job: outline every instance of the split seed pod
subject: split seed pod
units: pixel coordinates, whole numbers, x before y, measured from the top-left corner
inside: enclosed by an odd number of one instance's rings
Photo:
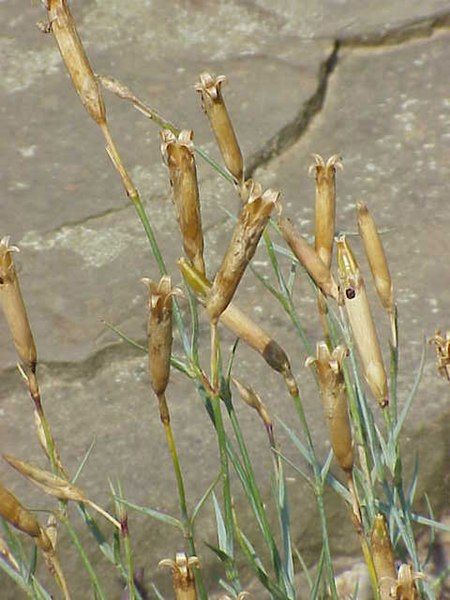
[[[75,21],[69,9],[67,0],[45,0],[49,23],[64,62],[72,80],[74,86],[85,108],[96,123],[103,126],[106,122],[106,113],[104,103],[100,91],[99,86],[92,69],[77,31]]]
[[[388,404],[388,394],[387,379],[380,346],[374,322],[372,316],[363,279],[360,273],[358,265],[345,237],[341,236],[337,241],[338,253],[338,265],[344,302],[354,339],[361,359],[365,378],[372,392],[382,409]]]
[[[196,85],[196,90],[201,93],[202,105],[207,115],[224,161],[227,168],[240,185],[243,181],[243,158],[232,123],[222,96],[221,87],[226,80],[226,76],[220,76],[216,77],[206,72],[200,75],[200,80]]]
[[[9,245],[9,237],[4,237],[0,242],[0,299],[2,306],[14,343],[16,350],[25,369],[27,374],[35,372],[37,357],[36,349],[20,287],[19,282],[12,258],[12,251],[18,251],[17,247]]]
[[[279,192],[269,189],[263,193],[260,185],[254,182],[248,200],[241,210],[233,232],[232,238],[213,282],[206,306],[212,322],[216,322],[231,300],[245,271],[248,264],[255,254],[258,243],[270,217],[272,211],[279,198]]]
[[[450,381],[450,331],[446,332],[445,336],[441,334],[441,333],[438,329],[432,338],[428,339],[430,344],[435,344],[436,349],[437,365],[438,371],[440,375]]]
[[[203,256],[204,245],[201,218],[197,174],[192,141],[193,131],[182,130],[177,138],[170,130],[165,130],[160,133],[162,140],[161,150],[165,161],[169,169],[170,179],[178,222],[182,234],[184,251],[199,272],[205,273],[205,266]]]
[[[371,546],[375,570],[378,582],[378,586],[381,600],[389,600],[393,597],[390,594],[393,585],[396,581],[397,575],[395,565],[395,559],[386,521],[383,515],[377,514],[375,519],[371,535]]]
[[[339,465],[345,472],[350,473],[353,467],[353,455],[352,436],[348,412],[346,392],[342,368],[344,359],[348,354],[348,349],[342,346],[336,347],[331,354],[325,342],[321,342],[317,344],[316,356],[307,358],[306,366],[315,365],[317,372],[322,400],[333,452]]]
[[[197,595],[195,585],[195,580],[193,571],[193,567],[198,568],[199,566],[199,559],[195,556],[188,557],[184,552],[181,552],[176,554],[175,560],[169,559],[164,559],[159,562],[159,567],[169,567],[172,572],[172,578],[175,595],[175,600],[197,600]]]
[[[419,600],[420,597],[415,584],[415,580],[425,578],[424,574],[420,573],[414,573],[410,564],[402,564],[399,569],[396,583],[393,587],[390,598],[393,598],[397,600]]]
[[[394,345],[396,345],[395,308],[393,289],[393,285],[383,245],[374,220],[366,205],[361,202],[357,202],[357,216],[359,232],[364,244],[365,251],[373,277],[376,289],[381,303],[391,319],[392,337]]]
[[[289,219],[280,216],[278,223],[282,236],[296,257],[310,275],[316,284],[322,291],[325,294],[332,297],[337,300],[339,299],[339,292],[338,287],[331,273],[330,269],[323,261],[314,250],[299,233]]]
[[[325,162],[323,158],[317,154],[312,154],[315,162],[310,168],[310,171],[315,170],[316,187],[315,206],[315,249],[317,254],[329,269],[331,266],[333,245],[335,231],[336,197],[335,175],[337,167],[343,168],[339,155],[333,155]]]
[[[220,321],[231,331],[238,337],[259,353],[274,370],[281,373],[287,381],[292,375],[289,360],[285,352],[277,342],[265,331],[257,324],[234,305],[231,302],[220,316]],[[199,300],[205,305],[211,288],[211,284],[206,277],[197,271],[187,260],[182,258],[178,260],[178,265],[184,278],[189,286],[194,292]]]
[[[171,284],[171,280],[169,276],[163,276],[158,284],[147,279],[141,280],[148,286],[149,296],[148,344],[149,373],[152,388],[155,394],[158,398],[164,394],[168,384],[170,372],[170,362],[173,336],[172,325],[172,297],[174,293]]]

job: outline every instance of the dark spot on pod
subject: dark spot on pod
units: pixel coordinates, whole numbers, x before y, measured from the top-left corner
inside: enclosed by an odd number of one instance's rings
[[[1,276],[0,278],[0,284],[1,286],[4,282],[4,280]]]
[[[287,355],[281,347],[275,340],[271,340],[264,349],[263,356],[267,363],[275,370],[279,372],[283,372],[287,369],[290,369],[289,361]]]
[[[346,297],[349,299],[351,299],[355,298],[356,294],[356,292],[354,288],[350,287],[345,290]]]

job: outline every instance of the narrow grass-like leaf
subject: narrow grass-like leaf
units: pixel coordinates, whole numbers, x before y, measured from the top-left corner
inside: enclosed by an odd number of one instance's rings
[[[222,473],[219,473],[207,489],[198,502],[194,508],[192,512],[191,518],[191,522],[193,525],[201,509],[219,481]]]
[[[190,287],[186,286],[187,290],[190,313],[191,321],[191,356],[192,360],[195,365],[199,365],[198,345],[199,333],[199,322],[197,305],[197,301]]]
[[[436,532],[434,527],[429,527],[429,540],[428,545],[427,554],[423,562],[424,566],[428,564],[431,558],[433,553],[436,536]],[[427,510],[431,519],[434,520],[434,513],[428,496],[425,492],[424,496],[427,507]]]
[[[310,486],[313,491],[315,488],[314,482],[312,480],[301,468],[296,465],[288,458],[283,454],[277,450],[274,449],[273,452],[277,454],[284,461],[296,471]]]
[[[393,431],[393,438],[396,444],[397,443],[399,435],[404,423],[406,417],[413,401],[416,396],[423,374],[424,367],[425,363],[426,351],[426,342],[424,339],[423,343],[422,352],[420,361],[419,366],[416,372],[417,373],[415,378],[414,383],[405,403],[401,411],[396,424]]]
[[[233,344],[230,354],[226,371],[226,377],[225,381],[227,385],[229,389],[232,372],[232,370],[234,363],[238,346],[239,346],[240,338],[236,338],[235,342]]]
[[[323,484],[326,482],[333,457],[333,451],[332,448],[329,452],[326,460],[320,471],[320,476]]]
[[[311,593],[311,600],[316,600],[319,596],[320,588],[322,581],[322,574],[325,562],[325,550],[323,546],[318,564],[316,575],[313,587]]]
[[[424,525],[450,533],[450,526],[446,525],[445,524],[423,516],[413,513],[410,514],[412,520],[422,525]]]
[[[96,442],[95,436],[90,445],[81,462],[78,467],[74,476],[72,478],[70,483],[75,484],[84,467],[87,462],[94,447]]]
[[[165,600],[164,596],[161,593],[154,583],[153,582],[149,585],[151,585],[152,589],[155,594],[157,600]]]
[[[314,466],[314,459],[311,454],[308,448],[302,443],[298,437],[281,419],[277,418],[277,419],[288,434],[290,438],[296,447],[300,452],[310,466]]]
[[[227,554],[226,551],[222,550],[222,549],[207,542],[205,542],[205,544],[211,551],[215,553],[220,560],[225,563],[232,561],[233,561],[233,557]]]
[[[285,588],[290,598],[295,598],[294,579],[294,570],[292,552],[292,546],[290,530],[290,518],[289,507],[286,489],[283,469],[281,461],[278,462],[277,485],[277,508],[279,517],[281,532],[283,547],[283,560],[282,564]]]
[[[229,542],[226,529],[225,524],[223,517],[216,495],[213,492],[212,496],[215,515],[219,549],[223,552],[227,554],[227,556],[232,557],[232,554],[230,553]]]
[[[16,571],[7,561],[0,557],[0,568],[26,593],[30,596],[30,588],[24,580],[21,574]]]
[[[294,547],[294,552],[296,556],[299,561],[303,571],[310,590],[312,590],[313,586],[313,582],[308,568],[301,554],[298,549],[298,548]]]
[[[83,520],[96,541],[101,551],[105,556],[112,564],[116,564],[116,563],[112,547],[108,542],[98,526],[97,523],[90,513],[89,513],[84,505],[80,503],[76,505]]]
[[[406,496],[407,502],[409,507],[411,507],[414,501],[418,481],[419,459],[418,454],[416,451],[414,462],[414,468],[411,482]]]
[[[36,544],[32,544],[31,554],[27,570],[26,580],[28,584],[29,584],[31,580],[34,576],[36,571],[37,563],[37,548]]]
[[[123,499],[121,499],[116,496],[115,498],[118,502],[123,504],[128,507],[133,509],[154,519],[181,530],[184,531],[183,525],[179,520],[172,516],[147,507],[143,507]]]

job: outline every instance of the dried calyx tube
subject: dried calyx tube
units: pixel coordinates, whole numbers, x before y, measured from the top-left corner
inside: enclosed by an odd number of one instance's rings
[[[336,208],[336,188],[335,175],[337,167],[342,168],[342,164],[339,155],[333,155],[326,162],[319,154],[313,154],[314,163],[310,168],[310,172],[315,171],[315,251],[328,269],[331,269],[333,247],[335,232]],[[317,300],[318,302],[318,309],[325,335],[329,339],[329,332],[326,317],[328,311],[326,301],[323,292],[319,291]]]
[[[215,277],[205,305],[213,323],[217,321],[230,302],[235,292],[247,266],[254,255],[259,241],[270,217],[271,213],[279,198],[279,192],[269,189],[264,192],[259,184],[253,182],[248,200],[241,210],[233,232],[232,238],[224,256],[220,267]]]
[[[365,285],[355,258],[345,237],[341,235],[337,241],[338,255],[338,265],[343,299],[354,340],[358,349],[363,369],[364,375],[368,385],[382,409],[388,405],[388,390],[386,374],[380,346],[367,295]]]
[[[373,277],[378,296],[382,305],[387,312],[389,316],[391,324],[391,336],[394,347],[397,347],[396,312],[393,290],[393,285],[387,260],[381,239],[374,220],[366,205],[361,202],[357,202],[357,216],[359,232],[362,239],[367,257]]]
[[[289,360],[283,348],[264,330],[256,323],[234,305],[231,302],[220,316],[221,323],[238,337],[260,354],[272,369],[282,374],[291,394],[295,395],[298,391],[291,369]],[[193,291],[201,303],[205,305],[211,289],[211,284],[206,277],[200,273],[185,259],[178,259],[178,265],[186,282]]]
[[[185,130],[181,131],[177,138],[170,130],[163,130],[161,134],[162,142],[161,147],[162,155],[169,169],[170,181],[180,230],[182,234],[184,250],[187,256],[192,262],[198,271],[205,273],[205,267],[203,255],[204,245],[201,218],[199,192],[197,178],[197,173],[192,142],[193,132]]]
[[[175,595],[175,600],[196,600],[197,598],[193,568],[199,568],[199,559],[195,556],[188,557],[184,552],[181,552],[176,554],[175,560],[171,559],[164,559],[159,562],[159,567],[169,567],[172,572],[172,579]]]
[[[335,300],[339,300],[339,291],[330,269],[323,261],[316,252],[299,233],[290,220],[284,217],[280,217],[278,223],[282,236],[296,257],[309,274],[315,283],[323,293],[334,298]]]
[[[395,565],[395,558],[386,521],[384,515],[378,514],[375,519],[371,534],[371,546],[373,561],[378,583],[378,588],[380,596],[380,600],[390,600],[391,596],[391,590],[396,581],[397,575]]]
[[[338,346],[331,353],[325,341],[317,344],[316,356],[309,357],[306,362],[307,366],[314,365],[317,372],[323,406],[333,452],[339,465],[347,474],[351,473],[353,466],[353,453],[352,436],[348,410],[346,392],[342,368],[344,360],[348,353],[348,349],[342,346]]]
[[[237,389],[241,398],[247,405],[256,410],[262,421],[266,429],[271,446],[274,447],[275,445],[273,434],[273,422],[265,404],[263,402],[259,395],[249,386],[244,385],[237,379],[233,377],[233,382]]]
[[[196,89],[201,95],[203,107],[207,115],[224,161],[226,166],[240,187],[243,183],[244,173],[243,159],[239,144],[223,98],[221,88],[226,79],[224,75],[216,77],[204,71],[200,76],[200,80],[196,85]]]
[[[163,276],[158,284],[148,279],[141,280],[148,286],[149,298],[148,343],[148,354],[150,381],[153,390],[159,401],[160,415],[162,423],[168,423],[170,418],[165,396],[170,374],[170,361],[173,336],[172,313],[172,297],[175,293],[171,285],[171,280],[169,276]]]

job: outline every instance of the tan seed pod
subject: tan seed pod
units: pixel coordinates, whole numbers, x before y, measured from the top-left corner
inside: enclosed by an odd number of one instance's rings
[[[216,322],[221,314],[229,304],[236,290],[248,264],[255,254],[258,243],[270,217],[271,212],[279,199],[279,192],[268,189],[263,194],[261,185],[254,183],[248,201],[242,208],[233,232],[232,238],[223,259],[220,267],[214,279],[207,301],[206,306],[212,322]]]
[[[169,276],[163,276],[160,281],[156,283],[148,279],[141,279],[148,287],[149,297],[148,344],[148,362],[151,386],[155,394],[158,398],[164,394],[168,384],[170,373],[170,362],[173,336],[172,323],[172,297],[174,294]]]
[[[396,600],[419,600],[420,597],[414,580],[420,579],[424,579],[425,575],[422,573],[415,573],[410,565],[406,564],[402,564],[398,571],[397,580],[392,589],[390,598],[394,598]]]
[[[337,241],[339,274],[343,293],[343,299],[354,339],[361,359],[364,375],[369,387],[379,404],[383,408],[388,405],[388,390],[386,373],[380,346],[367,295],[364,282],[355,258],[345,237],[341,236]]]
[[[381,600],[391,600],[390,593],[393,585],[396,581],[397,575],[395,565],[395,559],[386,521],[383,515],[377,514],[375,519],[371,535],[371,546],[374,566],[377,578],[379,591]]]
[[[175,560],[169,559],[164,559],[159,562],[159,567],[169,567],[172,572],[172,579],[176,600],[196,600],[197,598],[193,568],[199,568],[199,559],[195,556],[188,557],[184,552],[181,552],[176,554]]]
[[[177,138],[170,130],[163,130],[161,134],[162,141],[161,150],[165,161],[169,169],[170,179],[179,227],[182,234],[185,253],[199,271],[205,274],[205,267],[203,255],[204,245],[201,218],[199,192],[197,178],[197,174],[192,141],[193,131],[183,130]]]
[[[374,220],[366,205],[361,202],[357,202],[357,216],[359,232],[362,239],[378,295],[383,306],[390,314],[394,308],[393,285],[386,257],[381,239]]]
[[[200,75],[200,80],[196,85],[196,89],[201,95],[203,107],[207,115],[224,161],[227,168],[240,185],[243,181],[243,158],[232,123],[222,96],[221,87],[226,80],[226,76],[220,76],[216,77],[206,72]]]
[[[324,411],[334,455],[341,469],[348,473],[352,471],[354,458],[353,453],[352,436],[348,410],[346,392],[342,368],[344,360],[348,353],[348,349],[342,346],[337,346],[331,354],[325,342],[321,342],[317,344],[316,356],[307,358],[306,366],[315,365],[317,372]]]
[[[361,202],[357,202],[357,217],[359,232],[364,244],[365,251],[370,267],[379,299],[390,317],[392,342],[395,348],[397,345],[397,333],[393,285],[387,260],[380,235],[379,234],[374,220],[366,205]]]
[[[16,351],[25,369],[27,377],[35,372],[37,357],[36,349],[20,287],[12,256],[12,251],[18,251],[17,247],[9,245],[9,237],[4,237],[0,242],[0,302],[12,336]]]
[[[16,528],[34,538],[40,538],[42,530],[37,519],[31,512],[24,508],[17,498],[5,487],[0,482],[0,515]]]
[[[226,309],[220,316],[220,322],[242,340],[259,353],[274,370],[281,373],[286,378],[292,375],[289,360],[285,352],[277,342],[263,329],[234,305],[231,302]],[[178,259],[178,265],[186,281],[199,299],[204,305],[212,284],[190,264],[186,259]]]
[[[245,403],[249,406],[257,411],[267,430],[271,430],[273,426],[273,423],[266,406],[263,402],[260,397],[251,387],[243,385],[237,378],[233,378],[233,382],[238,390],[240,396]]]
[[[339,155],[333,155],[325,162],[323,158],[317,154],[313,154],[314,164],[310,167],[310,171],[315,171],[316,186],[315,205],[315,251],[327,267],[331,268],[333,246],[335,231],[336,199],[335,172],[337,167],[343,168]]]
[[[339,299],[339,290],[330,270],[321,259],[316,252],[299,233],[289,219],[280,216],[278,223],[281,232],[284,239],[289,246],[296,257],[310,275],[316,284],[322,291],[325,294],[332,297],[337,300]]]
[[[74,86],[84,106],[94,121],[100,125],[106,123],[106,113],[104,104],[98,84],[77,31],[75,22],[68,6],[67,0],[44,0],[48,14],[49,23],[64,62],[72,80]]]
[[[49,495],[56,497],[62,500],[71,500],[81,502],[86,502],[89,500],[81,490],[64,479],[37,467],[8,455],[4,455],[4,459],[14,468]]]

